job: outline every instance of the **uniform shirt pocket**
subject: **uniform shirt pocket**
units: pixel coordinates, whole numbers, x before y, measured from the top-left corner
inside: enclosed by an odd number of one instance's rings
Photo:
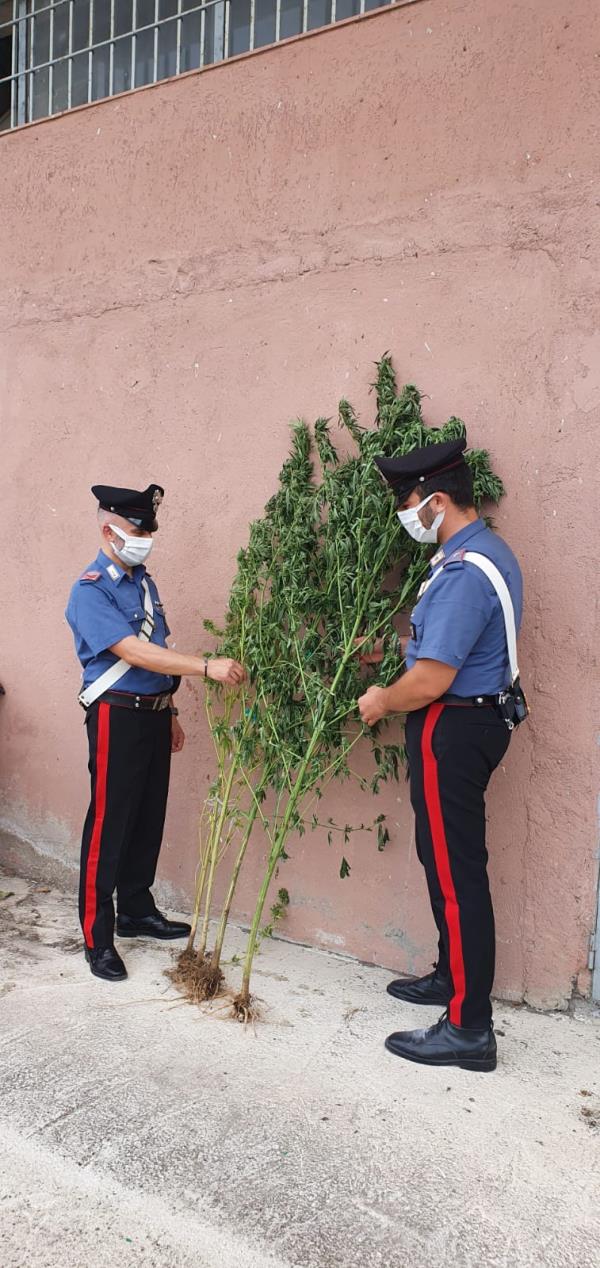
[[[417,606],[410,615],[410,637],[406,647],[405,658],[407,666],[410,668],[418,657],[418,653],[423,634],[423,618],[420,614]]]
[[[417,606],[413,611],[410,618],[410,628],[411,640],[417,650],[422,640],[424,628],[424,617]]]
[[[133,603],[129,602],[124,606],[120,608],[120,610],[133,629],[136,634],[139,632],[145,614],[142,602]]]
[[[159,599],[154,602],[154,617],[156,634],[163,643],[170,632],[167,621],[166,613],[164,605]]]

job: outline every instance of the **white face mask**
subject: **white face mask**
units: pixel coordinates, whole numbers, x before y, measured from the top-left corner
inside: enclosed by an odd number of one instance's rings
[[[146,537],[142,538],[127,534],[112,524],[109,524],[110,529],[121,538],[124,544],[121,548],[111,542],[112,549],[117,557],[128,566],[137,566],[145,563],[153,547],[153,537]]]
[[[418,505],[407,510],[397,512],[399,521],[412,538],[422,544],[437,542],[438,531],[445,517],[445,511],[440,512],[435,518],[429,528],[425,527],[419,517],[418,512],[435,496],[435,492],[422,500]]]

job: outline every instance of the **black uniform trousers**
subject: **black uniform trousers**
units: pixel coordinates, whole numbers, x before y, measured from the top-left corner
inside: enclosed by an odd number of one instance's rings
[[[457,706],[440,702],[408,715],[406,729],[411,801],[415,813],[417,854],[426,872],[431,907],[439,934],[439,972],[450,975],[453,992],[448,1011],[449,1021],[467,1029],[485,1029],[492,1016],[490,999],[495,969],[495,926],[487,872],[485,793],[492,772],[506,754],[511,732],[492,706]]]
[[[135,918],[152,914],[157,909],[149,889],[154,881],[163,832],[169,782],[171,751],[171,716],[169,708],[160,711],[136,710],[99,701],[87,709],[86,720],[90,753],[91,799],[83,830],[81,858],[79,912],[86,945],[91,949],[112,946],[115,920],[113,894],[116,888],[119,912]]]

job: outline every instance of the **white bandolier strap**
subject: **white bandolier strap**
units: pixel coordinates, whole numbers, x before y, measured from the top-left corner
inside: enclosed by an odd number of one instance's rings
[[[119,681],[131,667],[129,663],[122,659],[119,659],[95,681],[78,695],[78,700],[86,709],[92,704],[105,692],[113,687],[115,683]],[[140,630],[137,636],[140,641],[146,642],[150,641],[154,626],[154,611],[150,591],[147,580],[143,577],[142,584],[144,592],[144,616]]]
[[[517,647],[516,626],[514,608],[508,587],[500,571],[490,559],[479,553],[467,551],[464,556],[464,560],[477,566],[487,576],[497,593],[503,612],[511,676],[511,685],[515,683],[519,675],[517,656]]]

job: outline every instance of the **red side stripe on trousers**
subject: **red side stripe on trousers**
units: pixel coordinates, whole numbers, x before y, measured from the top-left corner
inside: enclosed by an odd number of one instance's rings
[[[437,763],[432,746],[433,734],[444,707],[440,702],[429,707],[422,734],[422,752],[424,779],[424,792],[432,839],[435,864],[444,901],[444,909],[449,941],[449,960],[454,988],[454,994],[448,1008],[448,1017],[451,1022],[460,1027],[466,984],[459,910],[451,869],[440,795]]]
[[[100,847],[106,807],[107,772],[108,768],[110,717],[110,704],[100,703],[98,714],[98,727],[96,749],[95,814],[86,868],[83,931],[86,945],[93,949],[93,927],[97,910],[97,895],[96,884]]]

